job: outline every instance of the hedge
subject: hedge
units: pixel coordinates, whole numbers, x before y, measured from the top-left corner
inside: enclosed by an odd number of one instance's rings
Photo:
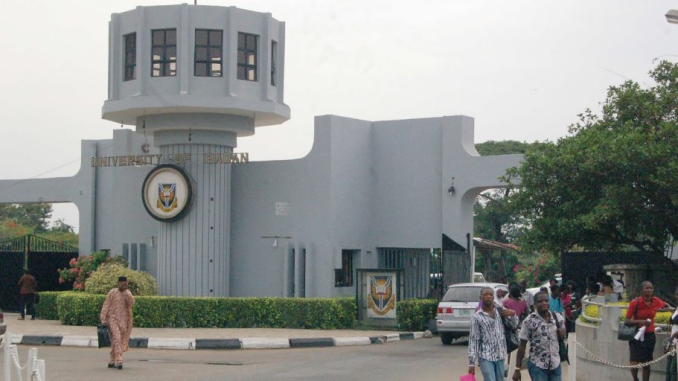
[[[45,291],[43,292],[39,292],[39,302],[35,304],[35,310],[36,314],[40,319],[51,320],[58,320],[59,318],[57,310],[57,296],[63,292]]]
[[[435,318],[437,309],[438,301],[434,299],[408,299],[410,300],[399,301],[397,305],[397,321],[399,329],[410,331],[418,331],[427,330],[429,320]]]
[[[204,298],[145,296],[136,296],[133,311],[134,326],[139,327],[191,328],[210,327],[241,328],[293,328],[316,329],[335,329],[350,328],[354,326],[357,306],[354,298]],[[63,292],[40,307],[45,311],[55,310],[47,304],[55,299],[58,318],[62,324],[96,326],[99,322],[99,314],[106,296],[77,292]],[[39,313],[40,318],[47,319],[51,315]]]

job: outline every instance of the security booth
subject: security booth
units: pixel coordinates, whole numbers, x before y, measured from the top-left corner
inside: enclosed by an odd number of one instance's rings
[[[357,269],[357,277],[358,281],[356,289],[356,297],[358,305],[358,320],[374,326],[396,327],[397,323],[396,314],[398,301],[402,300],[404,293],[404,269]]]

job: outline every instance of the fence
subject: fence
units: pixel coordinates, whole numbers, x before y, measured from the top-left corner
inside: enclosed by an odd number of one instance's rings
[[[11,336],[7,331],[4,336],[0,340],[0,346],[3,350],[4,355],[3,372],[3,379],[6,381],[23,381],[22,371],[25,371],[25,381],[46,381],[45,372],[45,361],[37,358],[38,348],[31,348],[29,349],[27,362],[22,366],[20,363],[17,346],[11,343]]]

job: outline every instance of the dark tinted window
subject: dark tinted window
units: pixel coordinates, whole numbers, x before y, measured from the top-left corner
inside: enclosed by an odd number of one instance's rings
[[[222,31],[218,30],[196,29],[195,40],[194,69],[194,75],[199,76],[222,77]]]
[[[160,30],[152,30],[152,77],[172,76],[176,76],[177,64],[176,31],[176,29],[164,29]]]

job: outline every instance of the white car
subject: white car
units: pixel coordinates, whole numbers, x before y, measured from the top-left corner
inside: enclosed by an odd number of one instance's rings
[[[493,289],[495,294],[495,300],[498,300],[497,295],[497,290],[503,290],[508,294],[508,289],[505,284],[495,283],[462,283],[449,286],[437,308],[436,324],[442,343],[448,346],[454,340],[461,337],[469,335],[470,331],[471,318],[476,311],[480,301],[480,291],[484,288],[488,287]]]
[[[547,292],[550,293],[550,280],[549,280],[537,287],[527,289],[528,293],[529,291],[533,296],[542,288],[540,287],[545,287],[547,288]],[[555,278],[559,287],[562,283],[562,275],[560,274],[556,274]]]

